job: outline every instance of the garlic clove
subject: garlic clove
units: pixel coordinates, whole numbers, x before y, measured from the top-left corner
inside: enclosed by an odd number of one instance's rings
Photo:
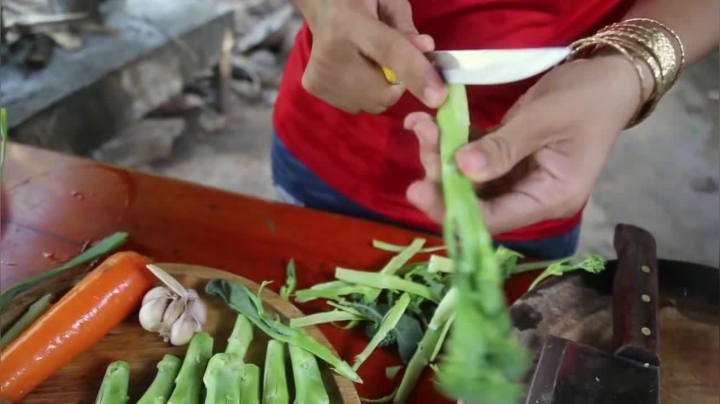
[[[188,301],[187,306],[185,312],[194,318],[200,325],[204,325],[207,320],[207,309],[204,302],[198,298],[198,299]]]
[[[168,299],[156,299],[150,301],[142,306],[139,313],[139,321],[144,330],[153,332],[157,332],[161,330],[163,325],[162,321],[165,310],[168,304]]]
[[[169,329],[180,317],[186,309],[186,303],[182,300],[173,300],[168,306],[165,311],[162,318],[162,323]]]
[[[200,324],[192,317],[184,313],[171,327],[170,336],[170,343],[175,346],[180,346],[189,343],[195,333],[200,331]]]
[[[163,286],[159,286],[154,288],[147,292],[143,298],[142,305],[146,304],[150,301],[157,299],[166,299],[170,298],[172,294],[171,294],[170,290]]]

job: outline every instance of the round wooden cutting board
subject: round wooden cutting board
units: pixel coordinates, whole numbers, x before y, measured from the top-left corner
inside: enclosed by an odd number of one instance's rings
[[[112,361],[123,360],[131,366],[129,402],[134,403],[140,398],[152,381],[157,371],[156,365],[166,353],[183,358],[188,346],[174,347],[164,343],[158,335],[143,330],[139,324],[136,311],[88,351],[84,353],[47,380],[26,397],[24,404],[47,404],[94,403],[106,368]],[[214,336],[214,352],[223,352],[238,314],[218,298],[209,296],[204,293],[205,284],[212,279],[223,278],[246,286],[255,293],[259,290],[259,285],[247,279],[227,272],[205,267],[183,264],[157,264],[187,288],[197,290],[208,307],[208,319],[202,330]],[[318,360],[331,403],[359,404],[360,400],[353,382],[333,372],[325,362]],[[272,316],[279,315],[283,321],[303,315],[300,310],[271,290],[264,289],[261,296],[264,302],[266,311]],[[268,337],[258,329],[254,327],[254,339],[244,360],[263,368]],[[317,327],[306,327],[309,334],[335,352],[331,345]],[[286,352],[288,383],[292,386],[292,373],[288,356]]]

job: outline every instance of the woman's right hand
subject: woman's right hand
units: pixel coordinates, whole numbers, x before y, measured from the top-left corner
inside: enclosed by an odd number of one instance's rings
[[[305,17],[313,36],[311,55],[302,80],[302,85],[309,93],[342,110],[352,113],[363,111],[378,114],[395,104],[406,89],[430,108],[438,108],[443,102],[447,94],[443,80],[423,53],[434,51],[434,43],[431,37],[419,34],[412,20],[411,6],[407,0],[294,0]],[[389,84],[379,66],[385,66],[394,71],[401,84]]]

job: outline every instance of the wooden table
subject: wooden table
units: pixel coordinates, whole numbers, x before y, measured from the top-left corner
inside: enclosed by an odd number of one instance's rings
[[[371,239],[407,245],[418,233],[375,223],[278,203],[269,202],[176,180],[121,169],[78,158],[18,145],[9,145],[2,195],[2,224],[0,236],[0,262],[2,289],[56,266],[61,259],[77,255],[86,241],[100,239],[116,231],[128,231],[132,237],[127,247],[160,261],[199,264],[233,272],[257,282],[272,280],[275,291],[284,281],[284,268],[290,258],[296,260],[299,289],[314,283],[331,280],[336,266],[377,271],[389,258],[391,254],[371,248]],[[400,364],[399,358],[390,350],[378,349],[359,371],[365,383],[357,387],[361,396],[373,398],[388,395],[399,382],[386,380],[384,367]],[[320,327],[344,359],[353,358],[367,342],[359,331],[342,331],[332,326]],[[439,396],[430,380],[432,372],[428,371],[409,401],[415,403],[451,403]],[[508,298],[513,301],[526,289],[533,275],[514,278],[508,285]],[[423,235],[431,246],[441,244],[442,239],[431,235]],[[312,312],[322,306],[299,305],[305,312]]]

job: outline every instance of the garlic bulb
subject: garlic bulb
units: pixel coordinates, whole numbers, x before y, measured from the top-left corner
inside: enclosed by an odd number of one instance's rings
[[[165,341],[177,346],[188,344],[194,334],[201,331],[204,324],[207,320],[207,308],[195,290],[187,290],[175,279],[157,266],[151,264],[146,267],[162,282],[166,285],[156,287],[147,292],[143,300],[139,315],[139,321],[144,330],[158,333]]]

